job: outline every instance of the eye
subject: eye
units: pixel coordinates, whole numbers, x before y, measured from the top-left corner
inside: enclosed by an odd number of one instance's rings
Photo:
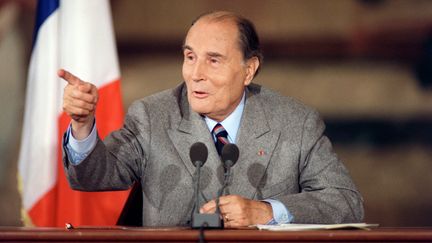
[[[220,67],[218,66],[222,64],[222,61],[220,57],[218,56],[210,56],[208,59],[208,63],[214,67]]]
[[[185,60],[190,62],[195,60],[195,55],[193,53],[189,52],[188,53],[184,53],[184,56]]]

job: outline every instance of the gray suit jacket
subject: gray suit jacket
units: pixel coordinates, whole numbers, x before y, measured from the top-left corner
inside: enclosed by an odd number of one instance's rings
[[[202,199],[207,200],[214,199],[223,182],[223,169],[209,130],[203,118],[191,109],[188,103],[185,85],[181,84],[174,89],[165,91],[134,102],[130,107],[123,128],[110,134],[104,141],[98,140],[96,147],[83,162],[75,166],[70,164],[65,153],[64,160],[66,173],[72,188],[85,191],[120,190],[129,188],[135,180],[140,180],[143,188],[143,226],[163,226],[184,225],[189,221],[194,204],[193,197],[193,177],[195,169],[189,158],[189,150],[192,144],[198,141],[203,142],[209,150],[208,159],[201,171],[201,179]],[[281,201],[293,216],[295,223],[327,223],[358,222],[363,220],[362,198],[355,187],[346,169],[333,151],[330,141],[323,135],[324,125],[317,112],[291,98],[282,96],[252,83],[246,90],[245,106],[236,142],[241,152],[237,163],[232,169],[232,183],[229,189],[230,193],[257,200],[271,198]]]

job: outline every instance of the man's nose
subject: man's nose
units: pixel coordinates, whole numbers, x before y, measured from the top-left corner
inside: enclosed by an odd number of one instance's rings
[[[205,63],[204,63],[201,61],[196,61],[196,62],[193,68],[192,73],[192,79],[195,81],[200,81],[205,79]]]

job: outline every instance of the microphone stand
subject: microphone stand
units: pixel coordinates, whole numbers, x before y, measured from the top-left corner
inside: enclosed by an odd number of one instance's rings
[[[196,170],[195,201],[196,201],[195,206],[196,204],[195,210],[192,216],[192,228],[197,229],[210,228],[215,229],[219,229],[223,228],[223,225],[220,217],[220,213],[218,212],[211,214],[203,214],[199,213],[199,189],[200,173],[201,165],[202,165],[201,161],[197,161],[196,165],[197,169]]]
[[[229,185],[230,184],[231,168],[237,161],[239,157],[239,151],[238,147],[234,144],[230,143],[226,144],[222,147],[221,158],[225,169],[224,178],[224,182],[221,188],[218,192],[218,194],[216,200],[216,213],[221,214],[220,209],[219,199],[224,193],[224,192]]]
[[[230,182],[231,172],[230,172],[232,164],[233,164],[232,161],[228,160],[225,164],[226,166],[226,172],[224,174],[224,183],[221,189],[220,190],[219,196],[222,196],[224,193],[225,189],[229,186]]]
[[[200,171],[202,165],[201,161],[197,161],[196,164],[197,167],[196,172],[196,179],[197,181],[195,185],[195,205],[196,205],[194,214],[199,214],[199,191]]]
[[[216,213],[217,213],[221,214],[219,204],[219,198],[224,195],[224,192],[225,190],[229,185],[231,173],[230,174],[231,167],[233,163],[229,160],[227,161],[226,162],[226,170],[224,174],[224,181],[222,186],[218,193],[216,200]]]

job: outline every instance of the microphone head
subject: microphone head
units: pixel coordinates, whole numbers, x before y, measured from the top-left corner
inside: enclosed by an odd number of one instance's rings
[[[221,154],[221,158],[223,162],[225,167],[227,166],[227,162],[231,164],[228,166],[234,166],[237,161],[239,157],[239,149],[236,144],[231,143],[229,143],[224,145]]]
[[[203,166],[207,159],[208,155],[208,150],[205,144],[201,142],[197,142],[193,144],[190,149],[190,158],[192,162],[195,167],[199,164],[196,163],[199,161],[201,162],[201,166]]]

